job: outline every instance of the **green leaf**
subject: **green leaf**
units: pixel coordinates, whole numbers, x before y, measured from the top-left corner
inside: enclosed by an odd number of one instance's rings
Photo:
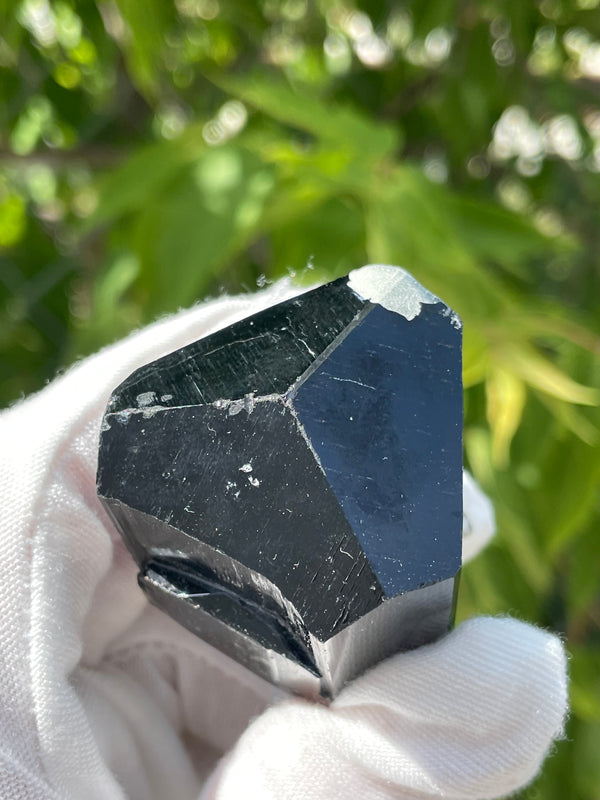
[[[220,268],[258,234],[266,201],[273,188],[273,169],[263,164],[253,155],[239,147],[226,146],[206,151],[180,179],[169,187],[168,192],[158,197],[139,214],[135,223],[135,249],[140,259],[141,270],[139,283],[147,295],[147,313],[155,313],[159,310],[173,310],[192,303],[215,282]]]
[[[26,208],[22,197],[15,193],[3,195],[0,191],[0,248],[8,248],[18,243],[22,238],[25,232],[27,224]]]
[[[502,503],[495,506],[500,538],[514,559],[515,568],[520,574],[520,580],[530,586],[536,597],[541,598],[551,586],[552,572],[551,567],[543,557],[541,549],[537,545],[535,533],[532,526],[526,503],[508,484],[504,483],[498,490],[498,497],[502,497]]]
[[[560,777],[567,787],[573,784],[576,790],[575,800],[598,800],[599,795],[598,788],[600,784],[600,760],[598,756],[600,741],[600,722],[597,717],[593,718],[581,715],[581,719],[587,723],[579,725],[573,732],[573,751],[570,763]],[[577,686],[574,692],[573,705],[578,709],[583,705],[589,707],[594,701],[590,695],[596,691],[596,706],[597,698],[600,694],[597,677],[598,671],[592,676],[586,665]],[[592,666],[598,667],[598,656],[597,651],[591,655]],[[585,696],[581,696],[579,689],[583,689]],[[589,679],[589,684],[584,683]],[[578,659],[576,655],[574,662]]]
[[[505,349],[502,355],[502,360],[524,379],[526,383],[552,396],[564,401],[585,405],[597,405],[600,401],[600,392],[594,388],[584,386],[576,382],[547,359],[536,352],[533,348],[523,345]]]
[[[133,284],[139,273],[140,268],[139,263],[134,257],[126,253],[118,255],[110,267],[97,283],[95,289],[95,309],[98,314],[105,316],[114,314],[114,310],[123,295]]]
[[[170,5],[159,0],[145,0],[141,3],[136,0],[115,0],[118,9],[129,30],[129,36],[125,37],[124,48],[128,66],[133,81],[142,92],[152,98],[156,93],[165,33],[170,17],[169,11]]]
[[[492,442],[488,432],[479,428],[468,428],[465,432],[464,441],[469,464],[475,478],[489,494],[494,502],[498,532],[496,538],[513,560],[512,573],[518,573],[518,580],[528,587],[528,591],[523,595],[523,603],[527,604],[528,613],[536,613],[533,606],[534,598],[541,598],[549,588],[552,580],[552,572],[550,564],[544,559],[542,550],[537,540],[535,529],[535,520],[527,497],[516,484],[510,472],[499,473],[495,470],[492,459]],[[498,580],[514,580],[514,576],[500,576]],[[509,595],[506,602],[510,602]]]
[[[167,184],[179,176],[202,151],[206,149],[199,127],[195,126],[190,128],[181,136],[174,140],[160,142],[144,147],[137,151],[113,172],[108,175],[100,182],[98,205],[83,227],[84,232],[101,224],[106,224],[132,212],[140,212],[164,190]]]
[[[576,246],[574,240],[567,237],[551,237],[543,235],[533,224],[529,218],[484,200],[454,194],[449,201],[461,236],[475,257],[488,262],[497,263],[521,276],[527,275],[525,265],[532,257],[567,249],[575,250]]]
[[[522,299],[518,305],[506,312],[504,323],[507,329],[511,330],[523,338],[534,338],[547,337],[554,341],[568,340],[579,347],[594,353],[600,355],[600,337],[591,329],[591,325],[585,325],[582,320],[574,319],[571,310],[554,302],[543,301],[537,298],[529,300]]]
[[[473,325],[463,330],[463,387],[467,389],[483,381],[488,371],[489,357],[487,343],[485,337]]]
[[[573,658],[571,662],[571,701],[574,710],[580,717],[600,722],[600,648],[594,648],[586,649],[578,647],[570,647]]]
[[[597,537],[598,521],[598,515],[595,509],[589,509],[583,533],[574,540],[570,540],[566,556],[568,563],[568,579],[567,596],[569,619],[569,634],[573,639],[576,635],[579,641],[584,640],[587,630],[594,627],[594,612],[600,598],[600,589],[596,570],[590,567],[597,563],[599,550]]]
[[[317,187],[320,197],[337,195],[341,192],[350,192],[359,197],[367,195],[372,183],[378,176],[374,174],[373,165],[347,147],[332,147],[326,144],[318,144],[310,148],[300,148],[278,135],[274,137],[262,135],[259,137],[244,133],[243,142],[244,146],[256,153],[263,160],[276,166],[285,189],[287,184],[294,185],[299,200],[313,193],[313,189]]]
[[[277,79],[270,80],[258,74],[247,76],[213,76],[214,82],[226,91],[273,118],[298,129],[312,134],[319,140],[348,148],[363,158],[380,159],[392,155],[400,146],[398,129],[387,124],[375,122],[351,107],[328,102],[311,94],[305,89],[293,88]]]
[[[506,467],[509,461],[510,444],[520,424],[522,418],[526,395],[525,387],[523,381],[507,370],[499,368],[493,368],[486,381],[487,415],[492,434],[492,458],[495,465],[500,468]]]
[[[590,446],[593,447],[600,443],[600,431],[597,426],[572,405],[549,395],[539,392],[538,396],[540,400],[551,412],[554,417],[567,429],[577,436],[581,441]]]
[[[553,498],[547,520],[547,549],[551,555],[557,556],[569,541],[580,532],[597,508],[598,498],[598,487],[600,483],[600,456],[597,448],[592,448],[576,440],[567,447],[561,448],[556,444],[551,476],[549,475],[545,488],[547,492],[553,491]]]
[[[353,201],[329,198],[304,213],[299,212],[293,217],[289,217],[285,223],[273,228],[270,236],[274,266],[278,273],[288,268],[296,272],[304,271],[309,263],[312,270],[305,276],[313,281],[327,279],[347,273],[365,260],[365,237],[361,209]]]

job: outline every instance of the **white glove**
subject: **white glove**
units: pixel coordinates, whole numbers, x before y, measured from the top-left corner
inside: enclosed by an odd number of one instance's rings
[[[148,604],[136,581],[136,567],[95,495],[95,472],[100,420],[111,390],[137,366],[295,293],[287,281],[255,296],[221,298],[159,322],[82,362],[40,392],[0,415],[0,798],[6,800],[193,800],[197,798],[287,800],[293,798],[497,797],[513,791],[535,775],[554,738],[561,735],[566,705],[565,657],[560,641],[548,633],[509,619],[474,619],[433,645],[388,659],[346,688],[329,708],[290,698],[214,650]],[[489,503],[466,478],[467,516],[465,546],[471,555],[494,530]],[[205,780],[221,755],[229,750],[209,780]]]

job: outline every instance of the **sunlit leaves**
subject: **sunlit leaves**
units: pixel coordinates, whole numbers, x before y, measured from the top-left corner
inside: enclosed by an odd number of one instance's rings
[[[600,393],[597,389],[581,385],[553,365],[550,361],[524,345],[518,345],[511,348],[503,356],[521,378],[531,386],[559,399],[572,403],[587,405],[597,405],[600,400]]]
[[[240,149],[223,147],[215,150],[207,150],[163,192],[148,200],[133,222],[131,244],[140,261],[140,283],[146,291],[146,313],[155,313],[161,310],[175,310],[203,292],[216,281],[219,272],[229,259],[252,240],[266,201],[274,187],[272,169],[262,164],[251,154]]]
[[[486,382],[487,404],[487,416],[492,434],[492,457],[497,467],[506,467],[509,462],[509,455],[510,443],[520,424],[526,399],[526,391],[523,381],[513,373],[496,366],[487,378]]]
[[[2,192],[0,189],[0,247],[8,248],[20,241],[25,231],[26,223],[26,218],[25,205],[22,197],[15,193]]]
[[[399,146],[398,132],[388,125],[378,124],[370,120],[354,109],[329,103],[317,97],[311,96],[304,91],[294,91],[279,81],[266,80],[261,74],[246,78],[218,77],[218,83],[226,89],[270,116],[300,130],[311,133],[321,141],[335,144],[359,153],[365,158],[382,157],[392,153]]]

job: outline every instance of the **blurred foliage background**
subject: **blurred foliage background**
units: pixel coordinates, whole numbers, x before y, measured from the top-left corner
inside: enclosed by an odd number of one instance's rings
[[[567,732],[535,784],[522,792],[524,798],[600,798],[599,392],[600,314],[600,0],[439,0],[407,2],[342,0],[142,0],[0,0],[0,406],[38,388],[70,362],[160,315],[222,291],[248,291],[289,273],[301,280],[325,280],[368,262],[400,263],[459,312],[465,323],[465,461],[496,504],[499,533],[489,549],[464,571],[458,616],[506,612],[561,632],[571,653],[572,713]]]

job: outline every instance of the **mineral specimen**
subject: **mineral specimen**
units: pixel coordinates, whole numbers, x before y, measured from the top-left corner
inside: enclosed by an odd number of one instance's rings
[[[447,631],[452,621],[454,585],[460,568],[462,513],[462,427],[461,324],[456,314],[401,269],[375,265],[276,305],[138,369],[113,392],[102,425],[97,490],[140,568],[139,583],[153,602],[189,629],[268,680],[309,696],[333,697],[346,682],[389,654],[428,642]]]

